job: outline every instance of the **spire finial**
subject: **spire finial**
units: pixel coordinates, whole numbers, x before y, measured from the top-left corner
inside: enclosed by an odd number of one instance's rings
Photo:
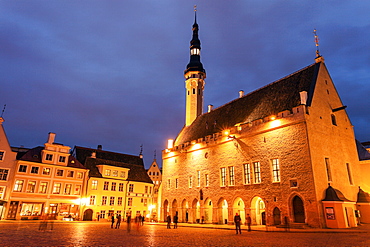
[[[314,39],[316,47],[316,57],[320,57],[321,56],[319,52],[319,39],[317,33],[316,34],[317,30],[315,28],[313,32],[314,34]]]
[[[139,153],[140,158],[143,158],[143,144],[141,144],[140,147],[140,155]]]
[[[195,22],[193,23],[197,23],[196,16],[197,9],[197,5],[194,5],[194,10],[195,18]]]
[[[0,117],[3,117],[4,112],[5,112],[6,105],[5,103]]]

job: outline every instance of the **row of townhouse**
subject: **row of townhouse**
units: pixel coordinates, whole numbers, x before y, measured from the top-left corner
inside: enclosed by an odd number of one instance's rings
[[[76,147],[71,151],[70,147],[55,142],[55,133],[49,133],[48,139],[44,146],[39,146],[31,149],[17,148],[11,148],[2,125],[4,120],[0,117],[0,219],[15,220],[35,220],[40,219],[44,216],[60,220],[101,220],[108,219],[112,216],[120,215],[124,217],[129,214],[132,216],[141,215],[149,217],[152,209],[153,183],[145,171],[142,157],[105,151],[100,146],[96,149]]]

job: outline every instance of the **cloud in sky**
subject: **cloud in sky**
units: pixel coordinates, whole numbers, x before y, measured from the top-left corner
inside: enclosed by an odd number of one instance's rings
[[[200,1],[192,3],[186,0],[140,1],[26,1],[0,1],[2,12],[0,19],[0,60],[1,74],[0,105],[8,104],[4,115],[6,131],[11,145],[31,147],[42,145],[46,141],[48,131],[57,133],[56,141],[71,146],[77,145],[95,148],[99,144],[103,145],[103,149],[138,155],[143,144],[146,167],[150,165],[155,150],[160,161],[160,151],[165,148],[167,138],[174,138],[184,125],[185,113],[185,94],[183,72],[189,60],[189,43],[192,33],[191,29],[194,19],[193,4],[198,4],[197,14],[202,51],[201,59],[207,73],[204,105],[213,104],[216,108],[238,97],[238,90],[250,92],[313,63],[315,48],[312,31],[316,27],[320,40],[320,52],[324,57],[330,73],[354,126],[357,138],[361,141],[370,141],[368,126],[370,119],[370,55],[369,51],[370,5],[367,1],[258,1]]]

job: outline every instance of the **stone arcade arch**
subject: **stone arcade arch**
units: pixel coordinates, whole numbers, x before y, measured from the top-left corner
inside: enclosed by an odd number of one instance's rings
[[[177,201],[175,198],[172,203],[172,217],[176,215],[177,210],[178,212],[177,205]]]
[[[83,220],[84,221],[92,221],[93,211],[92,209],[88,209],[84,211]]]
[[[169,203],[167,199],[163,202],[163,221],[166,221],[167,214],[169,213]]]
[[[253,198],[251,204],[251,213],[250,215],[252,219],[252,224],[261,225],[265,225],[266,223],[266,215],[265,202],[259,197],[257,196]]]
[[[218,223],[221,224],[227,224],[228,218],[228,205],[227,201],[223,198],[220,198],[217,205],[218,209]]]
[[[200,202],[196,199],[194,199],[192,205],[192,221],[193,223],[197,222],[195,223],[200,223],[200,217],[201,219],[200,210]]]
[[[279,208],[277,207],[275,207],[273,211],[273,221],[274,225],[280,225],[281,223],[281,212]]]
[[[204,203],[204,209],[205,223],[213,223],[213,205],[212,201],[208,198],[207,198]]]
[[[305,212],[303,200],[297,195],[293,197],[292,201],[293,217],[294,215],[293,219],[295,223],[305,223]]]
[[[244,224],[245,220],[245,205],[243,200],[239,197],[238,197],[234,200],[233,207],[233,214],[234,216],[237,212],[239,214],[241,218],[242,224]]]
[[[181,207],[182,207],[181,222],[188,222],[189,220],[189,208],[188,203],[185,198],[182,202]]]

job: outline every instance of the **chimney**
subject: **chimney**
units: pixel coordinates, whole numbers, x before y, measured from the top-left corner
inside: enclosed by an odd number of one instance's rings
[[[55,140],[55,135],[57,134],[50,132],[49,131],[47,143],[52,144],[53,144]]]
[[[245,91],[241,90],[239,92],[239,98],[243,97],[244,96],[244,92]]]
[[[213,105],[209,104],[211,105],[208,105],[208,112],[211,112],[213,109]]]
[[[306,105],[308,96],[307,93],[307,91],[301,91],[300,94],[301,103],[302,105]]]
[[[102,150],[102,145],[98,145],[97,148],[97,150]]]

